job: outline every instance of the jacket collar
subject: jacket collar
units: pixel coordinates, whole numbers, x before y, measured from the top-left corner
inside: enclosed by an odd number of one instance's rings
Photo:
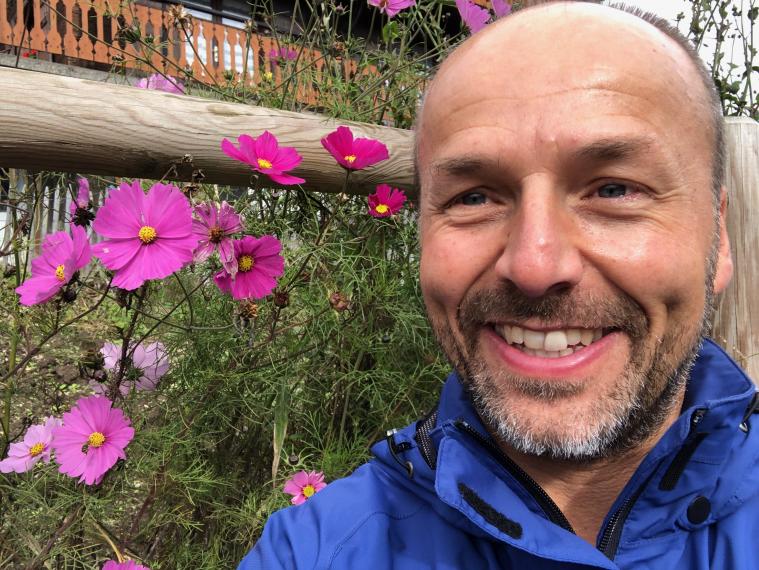
[[[679,529],[691,529],[695,526],[687,517],[688,506],[696,496],[708,497],[712,514],[699,524],[706,524],[738,507],[735,494],[754,492],[757,484],[741,481],[741,474],[756,464],[759,453],[759,438],[738,428],[755,391],[754,385],[740,368],[711,340],[703,343],[688,383],[682,414],[643,461],[614,504],[607,519],[635,495],[634,505],[625,523],[618,555],[624,555],[630,538],[655,538]],[[559,561],[583,563],[606,568],[616,568],[610,560],[568,531],[555,524],[548,523],[544,510],[534,496],[479,443],[461,430],[462,421],[485,438],[489,437],[457,375],[453,373],[448,378],[441,396],[436,424],[430,435],[437,450],[436,471],[434,475],[435,491],[441,500],[460,512],[479,528],[493,537],[538,555]],[[671,463],[697,434],[700,441],[686,456],[681,468]],[[669,469],[668,485],[663,486],[662,481]],[[759,421],[755,421],[755,432],[759,433]]]

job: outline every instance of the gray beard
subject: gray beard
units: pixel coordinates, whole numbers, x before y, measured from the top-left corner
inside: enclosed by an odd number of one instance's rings
[[[649,349],[644,345],[649,336],[647,317],[642,308],[624,293],[611,301],[572,298],[571,293],[534,300],[525,297],[511,284],[501,290],[473,293],[463,300],[457,312],[457,323],[465,342],[463,347],[457,340],[447,322],[430,321],[440,344],[470,394],[474,407],[486,426],[502,443],[522,453],[558,460],[585,463],[619,456],[648,439],[661,428],[680,400],[704,337],[709,334],[713,302],[713,282],[716,244],[708,262],[705,303],[700,326],[689,331],[682,327],[675,327]],[[516,410],[500,387],[507,385],[522,395],[544,403],[548,407],[579,392],[583,388],[572,382],[546,382],[536,378],[520,377],[503,372],[490,373],[479,353],[478,338],[484,323],[499,319],[518,321],[533,317],[556,321],[587,323],[587,328],[596,328],[598,322],[626,333],[631,345],[631,358],[610,392],[577,415],[579,420],[559,432],[552,432],[550,426],[542,425]]]

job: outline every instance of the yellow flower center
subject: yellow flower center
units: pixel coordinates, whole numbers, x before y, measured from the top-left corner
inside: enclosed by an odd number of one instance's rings
[[[387,212],[388,212],[389,208],[390,207],[384,204],[379,204],[375,207],[375,211],[378,213],[383,214]]]
[[[354,155],[348,155],[343,158],[347,161],[347,162],[351,164],[355,161],[357,157]]]
[[[209,241],[216,244],[221,242],[225,234],[224,230],[220,226],[215,226],[209,229]]]
[[[311,497],[315,492],[315,488],[311,485],[309,484],[302,488],[302,494],[307,498]]]
[[[148,226],[142,226],[139,231],[138,236],[142,243],[147,245],[153,242],[157,237],[157,233],[154,227]]]
[[[56,267],[55,272],[55,276],[57,280],[61,282],[65,281],[65,271],[64,273],[65,268],[63,264],[61,264]]]
[[[260,158],[257,161],[259,168],[265,169],[269,169],[272,168],[272,163],[266,159]]]
[[[45,449],[45,447],[46,447],[44,443],[38,442],[39,443],[35,443],[29,450],[30,457],[34,457],[41,454]]]
[[[90,447],[99,448],[104,444],[106,439],[104,435],[100,432],[93,432],[88,439],[88,444]]]
[[[248,255],[243,255],[238,258],[238,271],[243,272],[247,272],[251,270],[254,265],[254,261],[252,257]]]

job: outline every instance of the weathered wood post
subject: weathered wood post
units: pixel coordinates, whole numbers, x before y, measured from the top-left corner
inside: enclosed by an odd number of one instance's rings
[[[728,118],[727,140],[728,152],[727,176],[726,180],[729,196],[727,223],[735,271],[732,281],[720,299],[714,321],[713,337],[730,353],[755,381],[759,383],[759,123],[749,118]]]

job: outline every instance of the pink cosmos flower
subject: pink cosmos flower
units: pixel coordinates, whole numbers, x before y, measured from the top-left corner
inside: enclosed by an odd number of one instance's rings
[[[284,484],[283,492],[292,495],[291,503],[295,505],[300,505],[317,492],[318,492],[328,485],[324,481],[324,476],[322,472],[310,471],[300,471]]]
[[[281,276],[284,271],[284,260],[281,254],[282,246],[280,242],[275,236],[265,235],[259,238],[245,235],[242,239],[234,241],[234,255],[237,265],[237,272],[234,277],[224,269],[215,275],[214,280],[221,291],[231,293],[234,299],[238,300],[252,298],[260,299],[271,293],[276,286],[277,282],[276,278]]]
[[[185,90],[184,85],[180,80],[172,77],[165,77],[158,73],[153,73],[149,77],[140,79],[135,86],[142,89],[159,90],[176,94],[184,94]]]
[[[491,0],[491,4],[496,18],[504,17],[510,14],[512,9],[511,5],[505,0]]]
[[[15,289],[20,296],[20,304],[28,306],[46,302],[56,295],[73,277],[77,271],[88,264],[92,256],[91,248],[85,230],[79,226],[71,226],[71,236],[63,231],[57,232],[46,237],[41,246],[41,255],[32,260],[32,276],[20,286]]]
[[[378,7],[381,13],[385,13],[390,19],[398,13],[404,9],[415,5],[416,4],[415,0],[368,0],[368,4]]]
[[[202,203],[194,207],[196,217],[193,221],[193,233],[200,239],[193,255],[194,262],[201,262],[208,258],[214,250],[218,250],[220,260],[229,274],[235,276],[237,265],[233,250],[231,235],[242,230],[241,218],[225,200],[220,207],[214,203]]]
[[[60,465],[59,471],[72,477],[79,477],[79,481],[89,485],[98,484],[109,469],[114,466],[119,458],[126,459],[124,449],[134,437],[134,430],[130,425],[130,421],[120,409],[112,408],[112,403],[109,399],[99,396],[91,396],[79,399],[71,410],[63,414],[63,426],[53,428],[53,445],[56,455],[56,460]]]
[[[139,181],[135,180],[132,184],[122,183],[118,189],[113,189],[98,212],[93,225],[94,230],[108,239],[93,246],[93,252],[109,270],[114,271],[113,285],[128,290],[134,290],[150,279],[159,279],[169,276],[191,261],[198,239],[192,232],[192,216],[190,203],[176,186],[155,183],[146,195],[143,191]]]
[[[276,61],[283,62],[297,60],[298,52],[296,49],[288,47],[281,47],[279,48],[272,48],[269,52],[269,57],[272,61]]]
[[[359,170],[367,167],[389,158],[387,147],[379,141],[367,138],[358,138],[354,139],[352,131],[347,126],[341,126],[320,140],[323,146],[336,160],[340,165],[349,170]]]
[[[140,565],[131,560],[126,560],[121,563],[112,560],[105,563],[101,570],[149,570],[147,566]]]
[[[369,214],[374,217],[388,217],[395,214],[400,210],[407,199],[405,193],[398,189],[392,188],[386,184],[381,184],[376,187],[376,192],[368,196]]]
[[[238,137],[239,150],[228,139],[223,139],[221,146],[223,152],[232,158],[248,164],[256,171],[266,175],[274,181],[283,185],[303,184],[305,179],[286,174],[284,172],[294,169],[303,159],[293,147],[279,147],[276,137],[268,131],[264,131],[259,137],[254,138],[243,134]]]
[[[61,420],[49,416],[43,424],[29,427],[22,442],[11,444],[7,458],[0,462],[0,473],[8,473],[13,472],[20,473],[28,471],[38,462],[42,460],[46,463],[50,462],[51,455],[52,429],[61,425]]]
[[[90,199],[90,192],[88,179],[80,177],[78,180],[78,190],[77,197],[71,202],[69,210],[72,217],[76,215],[77,209],[86,209],[89,207]]]
[[[155,389],[159,381],[166,373],[169,367],[169,361],[168,354],[163,344],[159,342],[147,344],[141,343],[129,348],[132,352],[131,357],[131,365],[119,387],[120,393],[125,397],[133,388],[138,391],[151,391]],[[121,346],[106,341],[99,351],[104,360],[104,369],[111,372],[116,372],[119,368],[121,357]],[[90,386],[96,394],[105,395],[107,385],[101,382],[91,381]]]
[[[477,5],[471,0],[456,0],[456,5],[462,20],[472,34],[478,32],[488,24],[491,18],[491,14],[488,10]],[[495,15],[494,19],[508,15],[511,11],[511,6],[504,0],[492,0],[492,5]]]

